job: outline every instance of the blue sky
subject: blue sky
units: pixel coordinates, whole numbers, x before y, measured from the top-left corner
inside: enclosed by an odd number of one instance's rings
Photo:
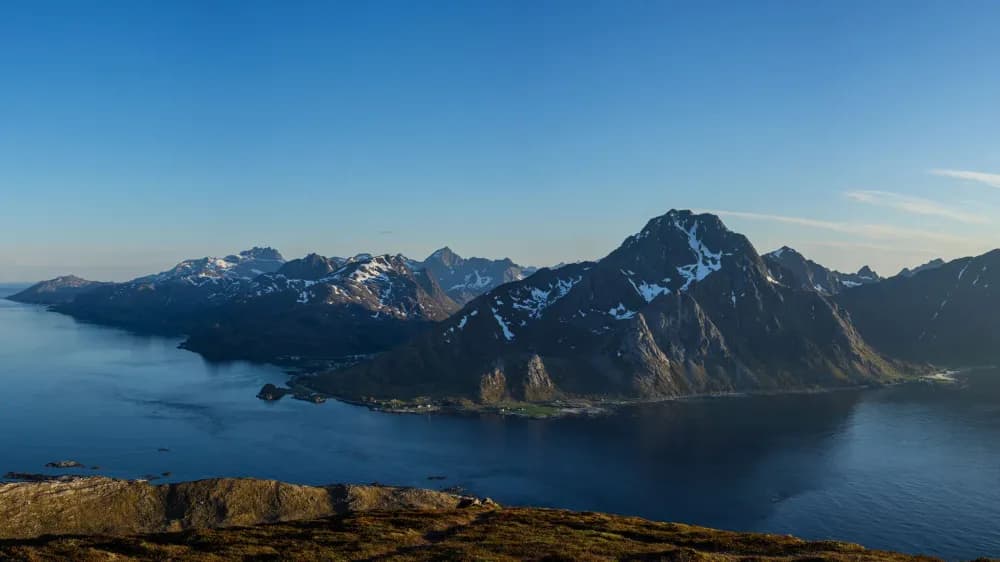
[[[288,255],[399,251],[419,258],[446,243],[463,255],[503,256],[538,265],[602,256],[653,217],[674,207],[719,211],[731,228],[746,233],[762,252],[787,243],[828,266],[853,270],[868,262],[885,274],[937,256],[952,258],[1000,247],[1000,43],[996,39],[1000,1],[693,2],[643,1],[212,2],[50,1],[0,3],[0,281],[31,280],[72,272],[97,279],[121,279],[165,268],[182,258],[224,254],[255,245],[273,245]]]

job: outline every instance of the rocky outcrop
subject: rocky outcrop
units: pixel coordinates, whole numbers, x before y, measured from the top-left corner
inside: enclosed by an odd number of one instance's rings
[[[550,400],[554,398],[556,394],[556,388],[548,373],[540,356],[534,353],[529,359],[526,366],[526,371],[522,386],[522,391],[523,399],[530,402],[540,402]]]
[[[267,480],[245,479],[215,479],[174,484],[154,485],[144,481],[130,481],[93,477],[60,481],[0,483],[0,539],[29,538],[44,535],[81,534],[125,535],[174,531],[197,528],[230,527],[314,519],[328,516],[373,511],[460,509],[469,506],[495,505],[492,501],[428,490],[395,487],[351,485],[305,486]]]
[[[504,371],[504,362],[498,360],[485,372],[480,376],[479,395],[479,401],[485,404],[493,404],[498,403],[508,398],[507,388],[507,380]]]

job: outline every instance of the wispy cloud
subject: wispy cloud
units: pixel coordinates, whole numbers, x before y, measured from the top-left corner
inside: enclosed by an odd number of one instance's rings
[[[782,223],[820,229],[877,240],[914,240],[969,244],[974,242],[966,238],[945,233],[885,225],[818,220],[809,218],[726,210],[710,210],[706,211],[720,216]]]
[[[934,169],[929,171],[933,175],[961,179],[981,183],[996,188],[1000,188],[1000,174],[986,173],[982,172],[944,169]]]
[[[881,252],[886,252],[894,254],[925,255],[937,257],[937,253],[935,251],[922,248],[913,248],[897,245],[860,242],[826,241],[808,241],[800,243],[804,247],[816,247],[833,248],[847,250],[873,250]]]
[[[853,200],[872,205],[890,208],[914,214],[929,216],[938,216],[964,223],[986,224],[991,221],[984,216],[955,209],[931,200],[890,192],[866,190],[847,191],[844,195]]]

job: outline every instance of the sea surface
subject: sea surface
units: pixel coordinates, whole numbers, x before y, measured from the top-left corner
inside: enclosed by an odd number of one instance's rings
[[[319,405],[288,399],[271,404],[254,398],[263,383],[283,383],[288,377],[277,367],[241,363],[213,364],[177,347],[178,339],[138,336],[120,330],[83,324],[44,308],[0,301],[0,472],[68,472],[45,469],[45,463],[68,458],[101,468],[74,472],[128,478],[171,473],[163,482],[222,476],[250,476],[304,483],[369,482],[437,488],[458,486],[505,503],[604,511],[730,529],[794,534],[805,538],[846,540],[873,547],[959,559],[1000,554],[1000,371],[986,369],[961,375],[958,384],[913,384],[878,390],[686,401],[634,407],[606,417],[539,420],[491,417],[391,415],[332,401]]]

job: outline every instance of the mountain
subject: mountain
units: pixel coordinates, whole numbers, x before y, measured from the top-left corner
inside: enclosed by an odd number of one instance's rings
[[[276,271],[286,263],[279,251],[269,248],[254,248],[235,255],[220,258],[208,257],[184,261],[169,270],[123,283],[107,284],[79,294],[71,301],[58,304],[56,310],[86,321],[112,325],[143,331],[176,334],[184,333],[206,308],[220,304],[239,292],[240,287],[262,274]]]
[[[454,301],[464,304],[476,297],[504,283],[521,280],[535,272],[537,268],[521,266],[507,258],[496,260],[475,257],[471,258],[464,258],[456,254],[447,246],[434,252],[422,262],[411,262],[413,269],[428,271]]]
[[[834,271],[806,258],[794,249],[785,246],[777,250],[764,255],[763,257],[775,278],[783,284],[808,290],[814,290],[827,295],[837,294],[846,289],[879,282],[883,280],[870,267],[864,266],[858,272],[853,274]]]
[[[904,277],[911,277],[921,272],[940,268],[942,266],[946,263],[943,259],[937,258],[912,269],[906,268],[900,271],[897,275]]]
[[[69,275],[38,283],[8,297],[9,300],[26,303],[48,305],[61,304],[72,301],[79,295],[107,285],[107,283],[86,280],[73,275]]]
[[[402,346],[355,367],[324,374],[311,383],[330,394],[353,397],[465,397],[492,404],[508,401],[544,401],[561,397],[606,397],[647,399],[720,392],[812,388],[873,383],[895,379],[897,369],[868,346],[834,303],[815,291],[789,287],[772,277],[768,266],[745,237],[728,230],[717,216],[672,210],[653,220],[603,260],[542,270],[523,280],[505,284],[469,302],[458,314]]]
[[[207,313],[191,331],[185,347],[213,358],[242,358],[270,360],[280,357],[336,358],[377,352],[397,344],[434,322],[444,320],[458,308],[426,270],[414,271],[403,256],[359,256],[348,260],[330,259],[312,255],[288,262],[275,272],[261,275],[250,282],[241,285],[238,293]]]
[[[918,274],[910,276],[900,275],[876,284],[838,294],[837,300],[850,314],[851,319],[867,340],[882,351],[905,359],[937,362],[957,366],[1000,362],[1000,249],[980,256],[958,259],[936,267],[925,268]]]

